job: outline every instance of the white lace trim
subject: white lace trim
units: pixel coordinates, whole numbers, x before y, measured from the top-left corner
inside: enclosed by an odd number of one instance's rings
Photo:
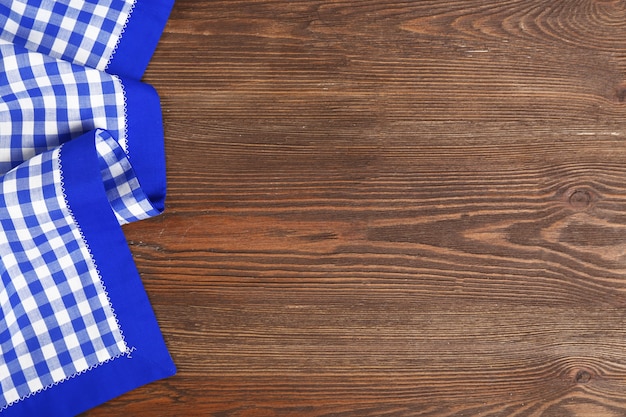
[[[120,127],[121,133],[120,138],[116,138],[119,144],[129,158],[130,158],[128,143],[128,104],[126,88],[121,80],[117,75],[113,75],[112,77],[115,83],[119,86],[123,101],[122,104],[122,123]]]
[[[133,348],[128,348],[127,350],[120,353],[115,356],[93,365],[86,369],[80,371],[68,376],[61,380],[55,382],[30,393],[22,397],[7,404],[0,409],[0,413],[5,410],[16,404],[53,387],[61,384],[88,372],[100,366],[108,363],[114,360],[125,356],[132,359],[132,353],[137,349]]]
[[[110,65],[113,58],[119,47],[122,38],[128,25],[130,19],[135,9],[138,0],[131,0],[131,5],[124,23],[112,49],[110,55],[104,68],[105,71],[107,71]]]

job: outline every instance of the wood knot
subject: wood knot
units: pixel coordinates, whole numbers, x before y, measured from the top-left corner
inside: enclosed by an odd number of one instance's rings
[[[574,208],[578,210],[584,210],[588,208],[592,203],[594,199],[593,195],[590,191],[586,190],[576,189],[571,192],[568,199],[569,204]]]
[[[575,375],[574,379],[575,383],[580,384],[585,384],[589,382],[592,378],[592,377],[591,373],[586,370],[579,370]]]

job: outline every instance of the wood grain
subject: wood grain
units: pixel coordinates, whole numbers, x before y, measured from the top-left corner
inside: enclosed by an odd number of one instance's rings
[[[146,386],[84,414],[89,417],[142,416],[424,416],[609,417],[626,415],[626,4],[624,0],[302,1],[243,0],[231,1],[178,0],[145,79],[156,87],[162,96],[168,160],[169,198],[165,215],[124,228],[178,370],[178,376]]]

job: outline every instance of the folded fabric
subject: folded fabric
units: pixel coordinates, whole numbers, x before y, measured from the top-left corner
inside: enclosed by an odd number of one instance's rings
[[[73,416],[143,384],[175,374],[174,368],[120,226],[162,213],[165,196],[165,162],[159,97],[153,88],[139,81],[167,19],[173,0],[80,0],[0,0],[0,176],[0,265],[0,416]]]
[[[162,209],[165,196],[164,167],[163,137],[159,97],[151,86],[135,81],[55,59],[0,40],[0,174],[5,172],[37,154],[57,146],[88,131],[99,128],[107,130],[130,156],[137,155],[133,160],[134,169],[143,180],[146,191],[155,202],[158,208]]]

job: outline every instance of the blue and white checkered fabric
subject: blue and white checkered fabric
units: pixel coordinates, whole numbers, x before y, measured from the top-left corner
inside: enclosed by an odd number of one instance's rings
[[[136,0],[0,0],[0,38],[31,50],[70,62],[102,70],[106,69],[134,6]]]
[[[98,128],[106,129],[125,146],[125,123],[123,87],[119,78],[93,69],[78,66],[28,50],[0,40],[0,173],[5,172],[24,161],[41,152],[52,148],[87,131]]]
[[[0,409],[43,389],[129,351],[119,327],[94,261],[65,201],[62,185],[61,147],[34,157],[5,175],[0,182],[0,252],[2,256],[0,263],[0,306],[3,316],[0,322],[0,385],[2,392],[0,399]]]
[[[108,132],[100,130],[96,133],[97,140],[96,144],[100,165],[100,170],[107,197],[120,225],[148,218],[159,214],[143,191],[129,161],[125,152],[112,137]]]
[[[135,80],[142,74],[174,0],[0,0],[0,415],[20,416],[70,417],[136,387],[176,372],[161,336],[120,225],[158,215],[163,208],[165,183],[161,117],[158,96],[152,88]],[[123,78],[104,72],[109,67]],[[137,18],[127,28],[131,15]]]

